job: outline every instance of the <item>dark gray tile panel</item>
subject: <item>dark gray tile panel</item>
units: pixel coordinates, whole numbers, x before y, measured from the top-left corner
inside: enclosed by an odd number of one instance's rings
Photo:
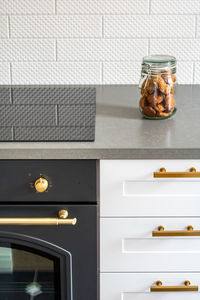
[[[12,88],[13,99],[13,103],[18,104],[95,104],[96,98],[96,88],[92,87],[36,87],[18,87]]]
[[[10,104],[11,102],[11,90],[10,88],[0,87],[0,104]]]
[[[22,140],[27,141],[82,141],[80,140],[90,141],[94,140],[95,134],[95,127],[43,127],[37,128],[39,127],[15,127],[15,140],[18,141]]]
[[[12,133],[12,127],[0,127],[0,141],[12,141],[13,138]]]
[[[0,126],[55,126],[56,124],[56,110],[54,105],[45,106],[43,105],[0,105]]]
[[[95,126],[95,122],[96,106],[94,105],[58,105],[58,125],[63,126]]]

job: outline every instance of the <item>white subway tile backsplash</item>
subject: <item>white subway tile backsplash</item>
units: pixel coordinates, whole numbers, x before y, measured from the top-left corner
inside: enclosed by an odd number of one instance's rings
[[[107,62],[103,64],[103,84],[118,84],[119,82],[122,84],[138,84],[139,82],[141,70],[141,63],[139,62]]]
[[[38,16],[10,16],[11,32],[11,38],[51,38],[68,37],[72,38],[83,37],[101,37],[102,31],[101,24],[102,26],[102,20],[101,16],[65,16],[67,15],[59,16]]]
[[[101,82],[100,73],[101,64],[93,62],[86,63],[80,62],[75,63],[69,62],[29,62],[13,62],[12,65],[12,84],[65,84],[98,84]]]
[[[200,39],[152,39],[150,42],[150,54],[168,54],[173,55],[178,59],[184,61],[189,61],[200,60]]]
[[[49,84],[121,84],[137,84],[139,81],[142,57],[149,54],[170,54],[176,56],[178,60],[178,83],[200,83],[200,25],[200,0],[0,0],[0,84]]]
[[[103,39],[65,39],[63,40],[58,40],[58,60],[65,61],[129,61],[140,60],[142,55],[143,56],[147,55],[148,51],[148,40],[138,39]]]
[[[200,12],[200,1],[198,0],[151,0],[151,13],[154,14],[158,15],[162,14],[177,15],[186,15],[199,14]]]
[[[163,15],[156,18],[156,17],[152,15],[148,16],[127,16],[104,16],[104,36],[107,38],[132,38],[136,37],[145,38],[154,38],[179,37],[177,38],[195,37],[195,16],[175,16]]]
[[[106,84],[116,84],[120,82],[120,83],[125,84],[139,84],[141,69],[141,63],[139,62],[107,62],[109,63],[104,63],[103,68],[103,83]],[[192,84],[193,80],[193,64],[190,62],[178,62],[177,67],[177,75],[178,83],[181,84]]]
[[[6,84],[10,84],[10,67],[9,63],[1,62],[0,63],[0,85]]]
[[[55,41],[53,40],[39,40],[35,39],[31,40],[30,39],[24,40],[22,40],[2,39],[1,41],[0,39],[0,61],[6,61],[10,62],[17,61],[51,61],[55,60]]]
[[[0,14],[8,15],[19,14],[23,14],[21,15],[28,14],[26,15],[35,14],[53,14],[54,12],[54,0],[1,0],[0,3]]]
[[[8,17],[6,16],[0,16],[0,38],[7,38],[8,36]]]
[[[57,0],[57,10],[58,14],[81,14],[79,15],[86,14],[84,15],[91,14],[100,14],[104,15],[111,14],[111,15],[116,14],[148,14],[149,10],[149,5],[148,0]]]

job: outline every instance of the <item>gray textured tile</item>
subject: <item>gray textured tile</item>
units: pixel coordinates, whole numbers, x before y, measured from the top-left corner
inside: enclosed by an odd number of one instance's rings
[[[58,125],[65,126],[95,126],[96,105],[58,105]]]
[[[96,88],[90,87],[26,87],[14,87],[12,89],[13,99],[13,103],[20,104],[95,104],[96,98]]]
[[[56,122],[56,117],[55,106],[51,105],[47,106],[43,105],[0,105],[0,126],[55,126]]]
[[[10,104],[11,102],[11,94],[10,96],[11,92],[11,89],[8,87],[0,87],[0,104]]]
[[[35,127],[15,127],[15,140],[20,141],[24,140],[25,141],[82,141],[80,140],[90,141],[94,140],[95,136],[95,127],[39,127],[41,128]]]
[[[12,139],[12,127],[0,127],[0,141],[12,141],[13,137]]]

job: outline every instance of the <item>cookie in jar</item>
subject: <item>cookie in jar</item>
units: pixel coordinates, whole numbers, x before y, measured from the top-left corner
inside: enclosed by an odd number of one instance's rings
[[[160,55],[151,55],[143,58],[140,85],[139,83],[140,91],[141,95],[139,105],[143,117],[151,119],[163,119],[171,117],[176,111],[175,104],[175,100],[174,93],[177,80],[176,77],[176,58],[172,56]]]

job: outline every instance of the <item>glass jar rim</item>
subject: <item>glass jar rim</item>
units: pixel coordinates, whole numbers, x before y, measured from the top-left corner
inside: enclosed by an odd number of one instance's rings
[[[142,73],[147,74],[151,74],[151,76],[155,76],[159,74],[175,74],[176,72],[176,59],[174,56],[166,55],[149,55],[151,56],[146,56],[143,58],[142,67]]]
[[[169,64],[167,65],[172,64],[176,64],[176,58],[174,56],[166,55],[151,55],[143,57],[143,63],[148,64],[162,64],[164,65]]]

